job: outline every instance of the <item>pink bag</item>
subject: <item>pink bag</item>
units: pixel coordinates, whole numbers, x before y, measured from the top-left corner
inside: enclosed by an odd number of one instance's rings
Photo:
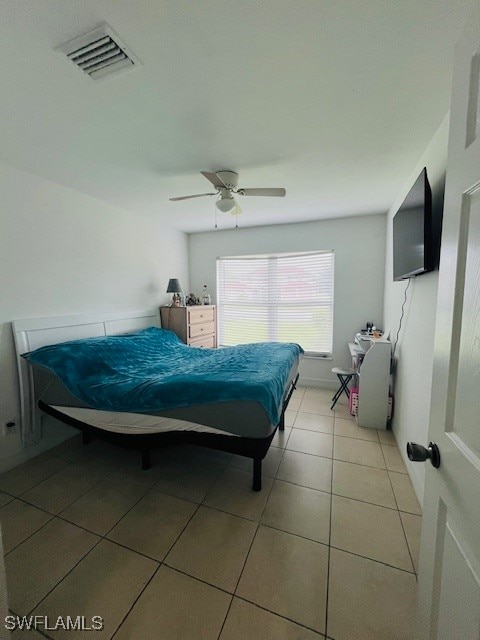
[[[355,416],[357,415],[359,395],[359,391],[358,387],[351,387],[349,393],[349,411],[351,415]]]

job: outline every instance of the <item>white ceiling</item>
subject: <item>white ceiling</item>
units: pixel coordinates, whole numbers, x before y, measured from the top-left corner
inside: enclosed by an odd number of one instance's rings
[[[286,187],[286,198],[241,198],[240,227],[385,212],[403,186],[448,109],[454,43],[475,0],[28,0],[2,0],[0,12],[0,160],[129,210],[159,216],[187,233],[214,228],[214,197],[171,203],[169,197],[210,191],[210,185],[198,171],[236,170],[244,187]],[[107,21],[144,65],[137,70],[100,81],[90,80],[53,48]],[[233,217],[219,213],[219,227],[233,227]]]

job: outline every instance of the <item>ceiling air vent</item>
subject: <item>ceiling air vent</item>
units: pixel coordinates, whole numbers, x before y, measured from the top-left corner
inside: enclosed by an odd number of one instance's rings
[[[105,24],[91,32],[60,46],[56,50],[63,53],[87,75],[92,79],[97,80],[113,74],[130,70],[140,65],[140,61],[131,52],[109,26]]]

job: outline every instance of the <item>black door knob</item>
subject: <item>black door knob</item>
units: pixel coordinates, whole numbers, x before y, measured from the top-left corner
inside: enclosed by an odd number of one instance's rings
[[[430,442],[427,448],[415,443],[409,442],[407,444],[407,453],[409,460],[417,462],[422,462],[429,459],[432,465],[437,469],[440,465],[440,453],[438,447],[434,442]]]

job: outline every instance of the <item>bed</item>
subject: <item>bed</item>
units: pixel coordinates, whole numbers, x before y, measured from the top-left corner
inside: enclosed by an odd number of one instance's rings
[[[25,439],[32,440],[39,438],[39,410],[81,430],[86,443],[93,436],[140,450],[144,470],[150,467],[151,448],[181,442],[209,447],[253,458],[253,490],[261,491],[261,466],[277,428],[283,429],[285,411],[298,378],[297,368],[302,351],[298,345],[264,344],[222,349],[198,349],[184,345],[173,333],[159,328],[158,312],[138,312],[135,316],[110,318],[87,324],[78,318],[14,322],[14,332],[19,358],[23,418],[31,422],[24,430]],[[39,321],[40,329],[33,328]]]

